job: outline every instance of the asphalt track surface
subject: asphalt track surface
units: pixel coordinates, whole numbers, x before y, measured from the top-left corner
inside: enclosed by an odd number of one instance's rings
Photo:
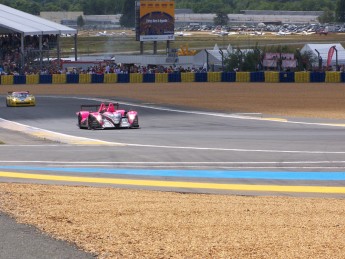
[[[76,113],[81,104],[94,104],[111,101],[103,98],[86,98],[50,96],[37,96],[37,107],[5,107],[5,102],[0,108],[0,126],[6,125],[12,129],[26,132],[39,137],[54,140],[43,144],[1,145],[0,180],[7,182],[28,182],[54,184],[107,186],[189,192],[253,195],[273,195],[333,197],[345,197],[345,124],[341,121],[321,121],[306,119],[272,118],[258,114],[224,114],[207,111],[195,111],[172,107],[159,107],[146,103],[131,103],[119,101],[122,108],[136,110],[139,114],[140,129],[102,130],[82,130],[77,127]],[[56,133],[65,134],[57,137]],[[70,136],[78,137],[71,140]],[[17,123],[8,125],[11,121]]]
[[[120,130],[82,130],[78,128],[76,114],[81,104],[98,104],[102,101],[111,101],[101,98],[97,99],[51,96],[37,96],[37,107],[5,108],[5,101],[0,107],[0,126],[47,140],[0,145],[0,182],[14,182],[121,187],[125,188],[148,189],[172,191],[245,195],[276,195],[314,197],[345,197],[345,124],[341,121],[322,121],[306,119],[272,118],[258,114],[224,114],[207,111],[195,111],[172,107],[158,107],[151,104],[120,102],[122,108],[138,110],[140,129]],[[73,246],[53,239],[40,233],[34,228],[17,224],[5,215],[0,214],[0,232],[3,233],[0,238],[0,258],[41,258],[91,258],[94,256],[79,251]]]

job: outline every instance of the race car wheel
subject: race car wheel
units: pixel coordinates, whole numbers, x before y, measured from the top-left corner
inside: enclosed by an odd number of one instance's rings
[[[94,129],[92,121],[93,121],[92,117],[90,115],[88,118],[88,128],[89,130],[93,130]]]
[[[100,127],[99,126],[99,125],[97,121],[94,117],[90,116],[88,118],[88,129],[93,130]]]
[[[82,127],[81,122],[82,118],[80,114],[79,113],[78,120],[78,125],[81,130]]]

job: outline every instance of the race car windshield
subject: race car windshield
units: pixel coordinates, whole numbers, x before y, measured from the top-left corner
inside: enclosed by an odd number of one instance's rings
[[[13,93],[13,96],[19,98],[24,98],[28,96],[28,94],[26,93]]]

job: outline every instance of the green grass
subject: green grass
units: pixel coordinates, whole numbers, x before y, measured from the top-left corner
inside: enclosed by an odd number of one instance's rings
[[[327,36],[313,35],[304,36],[300,35],[274,36],[267,33],[262,36],[237,35],[233,35],[221,37],[209,34],[180,37],[175,37],[175,40],[170,43],[171,48],[179,48],[183,45],[188,45],[189,49],[195,49],[200,50],[213,48],[216,44],[222,48],[226,48],[230,43],[233,48],[251,48],[257,45],[263,48],[272,48],[272,46],[281,47],[285,46],[289,49],[294,50],[297,48],[301,48],[307,43],[340,43],[344,45],[345,41],[345,38],[343,34],[328,34]],[[107,37],[85,36],[78,36],[77,47],[79,55],[83,55],[101,53],[123,53],[138,52],[140,48],[140,43],[136,41],[134,36],[119,36]],[[74,54],[74,42],[73,38],[61,38],[61,48],[62,56],[69,56]],[[144,53],[152,53],[153,45],[151,41],[144,44]],[[158,52],[165,52],[166,48],[166,42],[158,42],[157,47]]]

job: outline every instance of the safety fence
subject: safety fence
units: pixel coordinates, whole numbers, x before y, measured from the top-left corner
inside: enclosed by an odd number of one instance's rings
[[[255,82],[278,83],[311,83],[315,82],[338,83],[345,82],[345,72],[332,71],[320,72],[282,72],[267,71],[263,72],[229,72],[187,73],[173,73],[169,74],[165,73],[149,74],[138,74],[134,73],[128,74],[64,74],[42,75],[2,75],[0,78],[1,85],[26,84],[77,84],[100,83],[152,83],[191,82]]]

